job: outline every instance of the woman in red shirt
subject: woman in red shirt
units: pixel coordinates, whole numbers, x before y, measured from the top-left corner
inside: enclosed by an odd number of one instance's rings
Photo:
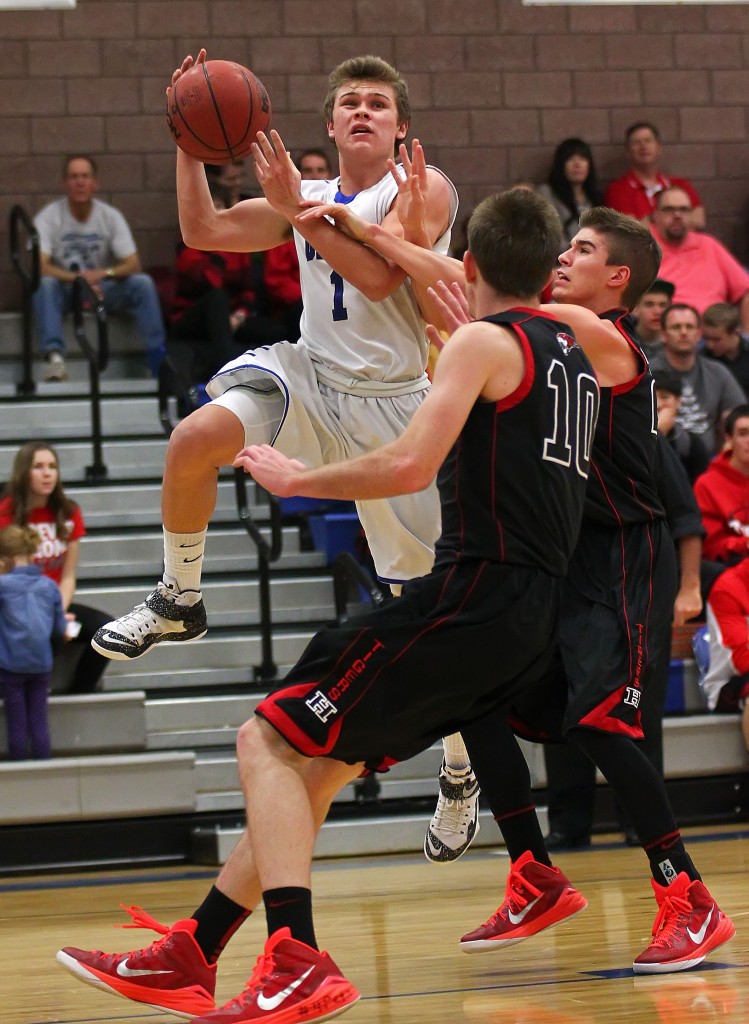
[[[86,532],[79,505],[66,496],[60,479],[57,453],[47,442],[30,442],[19,449],[15,458],[11,478],[0,504],[0,528],[12,524],[31,527],[39,534],[40,544],[32,562],[40,566],[42,573],[58,584],[69,623],[69,638],[83,649],[68,693],[87,693],[95,689],[108,661],[89,645],[93,634],[111,618],[109,614],[74,602],[80,539]],[[74,636],[77,625],[81,630]]]

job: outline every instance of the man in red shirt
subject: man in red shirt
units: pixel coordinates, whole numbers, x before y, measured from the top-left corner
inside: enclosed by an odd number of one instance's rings
[[[681,187],[671,186],[658,195],[651,230],[662,250],[660,276],[675,285],[674,303],[690,303],[701,315],[707,307],[719,302],[727,302],[739,306],[739,316],[742,329],[749,330],[749,274],[725,247],[711,234],[690,230],[692,203],[689,193]]]
[[[691,226],[699,231],[705,228],[705,215],[701,199],[688,179],[668,176],[662,173],[659,166],[662,150],[659,134],[656,128],[648,122],[637,122],[626,129],[625,140],[630,166],[626,174],[609,185],[605,194],[605,205],[646,222],[654,210],[657,196],[663,189],[677,185],[685,190],[690,198],[692,209]]]

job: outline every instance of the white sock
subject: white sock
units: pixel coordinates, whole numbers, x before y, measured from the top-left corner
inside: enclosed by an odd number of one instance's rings
[[[443,738],[443,744],[446,767],[457,772],[462,772],[470,767],[470,759],[460,733],[456,733]]]
[[[164,584],[179,594],[185,594],[185,603],[189,605],[199,601],[203,558],[205,549],[206,528],[197,533],[172,533],[163,528],[164,544]]]

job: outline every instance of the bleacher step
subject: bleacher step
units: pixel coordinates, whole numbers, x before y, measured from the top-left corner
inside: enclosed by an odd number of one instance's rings
[[[74,821],[194,812],[194,754],[190,751],[144,753],[0,763],[0,803],[3,825],[33,822]]]
[[[145,691],[139,690],[107,694],[103,693],[54,695],[48,699],[48,712],[52,749],[55,756],[95,752],[144,750],[146,746],[146,722]],[[6,719],[4,707],[0,705],[0,754],[7,755]]]

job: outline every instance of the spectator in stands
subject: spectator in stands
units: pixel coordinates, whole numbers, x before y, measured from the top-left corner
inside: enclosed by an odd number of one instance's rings
[[[673,301],[674,285],[658,277],[642,296],[632,311],[632,315],[637,319],[637,334],[647,357],[651,359],[663,349],[664,337],[663,333],[662,316],[665,311]]]
[[[648,221],[655,208],[657,196],[666,188],[677,186],[684,190],[690,198],[690,225],[697,230],[703,230],[705,226],[705,215],[701,199],[688,179],[665,175],[660,168],[662,149],[658,130],[651,123],[641,121],[631,125],[626,129],[625,138],[629,169],[623,176],[609,184],[605,194],[605,205],[630,215],[642,221]]]
[[[252,193],[245,187],[245,167],[243,159],[222,165],[214,164],[205,164],[206,177],[209,183],[221,186],[228,192],[228,206],[233,206],[242,199],[250,197]]]
[[[80,507],[65,494],[59,473],[59,462],[56,451],[46,442],[29,442],[20,448],[15,457],[11,477],[0,505],[0,528],[12,524],[33,529],[40,537],[40,546],[33,559],[43,574],[55,582],[59,588],[68,620],[80,624],[80,632],[71,641],[81,648],[81,655],[68,693],[86,693],[95,690],[108,661],[91,648],[90,641],[96,631],[112,617],[107,614],[74,601],[80,540],[86,531]]]
[[[31,561],[39,546],[39,536],[32,528],[10,525],[0,531],[0,658],[0,690],[4,699],[7,733],[8,755],[11,761],[26,760],[30,746],[34,759],[48,759],[51,755],[51,745],[47,714],[47,700],[53,663],[53,638],[61,640],[65,633],[67,625],[58,588]]]
[[[729,369],[744,390],[745,394],[749,399],[749,339],[740,332],[738,309],[729,303],[715,303],[705,310],[702,320],[702,335],[704,343],[704,355],[717,361]]]
[[[710,709],[721,713],[742,712],[742,729],[745,746],[749,750],[749,559],[744,559],[740,563],[724,572],[712,587],[707,605],[707,638],[709,646],[709,664],[701,685]]]
[[[66,380],[68,374],[64,358],[63,315],[71,309],[72,283],[80,274],[103,301],[107,312],[128,312],[134,315],[144,342],[148,366],[153,376],[157,376],[165,351],[165,331],[157,292],[152,277],[143,273],[135,242],[125,217],[112,206],[95,198],[98,186],[96,161],[89,155],[73,155],[65,159],[63,170],[64,197],[50,203],[37,213],[34,223],[40,239],[41,279],[39,287],[33,296],[33,308],[41,351],[46,361],[45,380]]]
[[[247,349],[272,344],[285,336],[281,320],[264,315],[258,309],[253,277],[254,269],[252,254],[244,252],[209,252],[193,249],[180,242],[177,249],[175,294],[169,314],[170,337],[189,346],[192,364],[190,374],[193,380],[204,382],[225,364]],[[224,186],[208,183],[216,209],[226,209],[230,197]]]
[[[290,239],[281,245],[266,251],[263,255],[263,282],[269,305],[269,313],[282,321],[284,339],[296,341],[300,333],[299,325],[302,312],[302,304],[298,257],[294,240]],[[323,149],[311,148],[301,151],[296,162],[303,180],[330,180],[334,175],[328,156]]]
[[[693,306],[676,302],[663,313],[664,345],[662,353],[651,359],[651,370],[671,369],[681,381],[682,395],[677,420],[684,428],[700,437],[711,455],[723,445],[722,420],[725,414],[744,401],[743,391],[731,373],[718,363],[698,355],[701,328],[699,314]]]
[[[300,152],[297,158],[296,163],[303,180],[329,180],[334,176],[329,156],[322,148],[309,148]]]
[[[689,222],[692,206],[689,194],[682,188],[670,187],[659,194],[651,229],[662,250],[661,276],[675,285],[675,302],[686,302],[696,307],[701,314],[711,305],[718,302],[729,302],[739,306],[739,318],[743,329],[749,330],[749,274],[720,242],[711,235],[690,229]]]
[[[537,191],[551,202],[559,215],[562,226],[562,249],[568,249],[572,239],[579,229],[579,218],[582,212],[595,206],[603,205],[603,194],[598,185],[592,150],[586,142],[578,138],[567,138],[558,145],[555,151],[547,182],[538,186]]]
[[[670,367],[653,370],[657,407],[658,431],[666,440],[679,458],[691,485],[707,469],[710,461],[710,454],[699,436],[685,429],[678,419],[682,393],[682,380]]]
[[[744,559],[749,551],[749,404],[742,403],[731,411],[725,421],[726,447],[710,464],[706,472],[695,481],[694,490],[707,534],[704,546],[704,558],[730,565]]]
[[[701,612],[703,606],[700,580],[703,528],[698,508],[690,484],[673,451],[661,434],[655,452],[658,495],[666,512],[667,522],[677,548],[679,571],[679,589],[675,599],[673,617],[675,625],[681,625]],[[545,837],[547,849],[589,847],[592,833],[596,778],[596,767],[575,743],[544,744],[547,779],[550,834]],[[668,642],[661,644],[664,655],[657,663],[648,687],[644,689],[641,707],[643,734],[642,748],[659,773],[663,775],[663,734],[662,721],[668,686],[670,663],[670,627]],[[640,841],[620,810],[621,825],[627,845],[640,846]]]

